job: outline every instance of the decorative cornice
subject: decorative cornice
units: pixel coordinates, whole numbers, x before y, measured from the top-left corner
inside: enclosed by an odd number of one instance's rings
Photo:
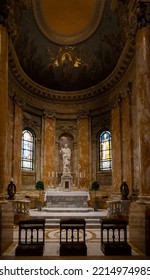
[[[32,80],[25,74],[20,65],[10,38],[9,43],[9,68],[13,76],[19,85],[26,91],[30,94],[44,99],[51,102],[52,101],[56,103],[71,103],[89,101],[101,97],[99,96],[109,91],[116,86],[118,82],[122,79],[129,67],[134,57],[135,52],[135,48],[134,41],[128,39],[121,56],[115,68],[111,74],[106,79],[95,86],[85,90],[77,91],[63,92],[65,91],[56,91],[43,87]]]

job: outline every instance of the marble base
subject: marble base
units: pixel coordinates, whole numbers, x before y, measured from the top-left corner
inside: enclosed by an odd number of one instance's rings
[[[150,237],[149,239],[150,233],[150,205],[148,204],[142,204],[138,202],[133,202],[131,205],[130,209],[129,220],[129,231],[130,243],[136,247],[141,253],[141,254],[148,255],[149,257],[150,253]]]
[[[45,194],[46,206],[46,208],[67,208],[78,208],[76,207],[83,208],[88,208],[89,193],[88,192],[80,191],[75,191],[69,192],[71,191],[57,191],[47,190]]]
[[[14,221],[13,208],[11,200],[10,202],[0,203],[0,255],[2,255],[6,250],[13,242],[13,229]]]

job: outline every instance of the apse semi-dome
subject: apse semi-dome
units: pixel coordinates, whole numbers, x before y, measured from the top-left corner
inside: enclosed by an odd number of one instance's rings
[[[84,91],[97,86],[108,78],[114,70],[121,56],[126,44],[126,39],[124,35],[123,26],[120,22],[120,15],[116,14],[112,7],[112,0],[79,0],[81,1],[73,0],[33,0],[25,1],[20,1],[14,10],[14,19],[15,33],[13,27],[12,41],[10,53],[10,64],[13,68],[21,69],[20,73],[24,72],[23,79],[26,75],[27,78],[23,85],[30,83],[30,81],[47,90],[54,91],[54,95],[67,93],[70,98],[80,91]],[[32,88],[33,86],[28,85],[28,88]],[[18,75],[15,76],[18,80]]]

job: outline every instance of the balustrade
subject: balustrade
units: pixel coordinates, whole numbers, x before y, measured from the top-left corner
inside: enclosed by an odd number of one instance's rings
[[[108,209],[108,217],[119,216],[124,216],[128,217],[130,208],[130,201],[128,200],[115,200],[117,201],[113,200],[115,201],[107,201]]]
[[[29,214],[30,206],[30,201],[28,200],[15,200],[14,202],[13,200],[13,205],[14,219],[14,223],[17,224],[19,224],[17,223],[21,220],[27,219],[29,217],[30,213]]]
[[[30,201],[28,200],[15,200],[13,203],[13,208],[14,214],[29,214],[30,206]]]

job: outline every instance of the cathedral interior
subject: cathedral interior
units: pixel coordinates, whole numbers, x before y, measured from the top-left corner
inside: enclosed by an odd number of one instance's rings
[[[0,125],[0,174],[1,178],[0,195],[0,256],[4,253],[13,241],[14,213],[15,201],[21,201],[25,203],[28,198],[31,202],[30,209],[36,208],[39,195],[35,187],[36,182],[42,181],[44,185],[41,195],[43,208],[45,205],[44,196],[47,190],[54,192],[75,193],[90,193],[89,207],[94,208],[95,191],[92,184],[97,182],[96,198],[98,210],[110,210],[111,214],[121,220],[125,217],[128,222],[129,242],[139,250],[141,256],[150,256],[150,103],[150,1],[140,0],[60,0],[2,0],[0,4],[0,93],[1,99],[0,106],[1,110]],[[8,185],[12,180],[16,187],[14,198],[8,197]],[[128,195],[126,199],[122,199],[121,192],[121,186],[125,183],[128,189]],[[118,201],[129,207],[122,207],[118,215]],[[65,207],[69,206],[66,199]]]

